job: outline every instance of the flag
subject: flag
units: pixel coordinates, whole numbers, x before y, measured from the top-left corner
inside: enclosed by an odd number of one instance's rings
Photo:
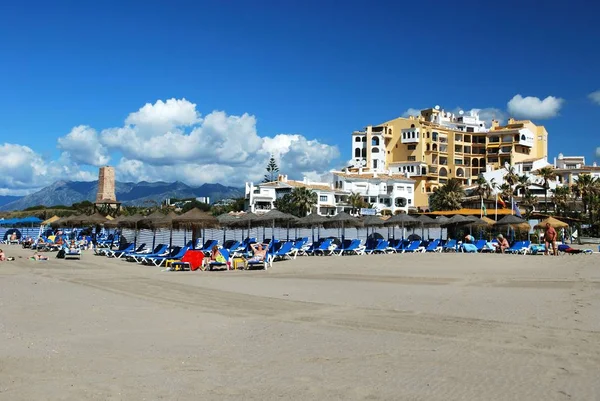
[[[512,208],[516,216],[521,218],[522,216],[517,204],[515,201],[513,201]]]
[[[483,201],[483,199],[481,199],[481,208],[483,216],[487,216],[487,210],[485,205]]]
[[[506,206],[506,203],[504,201],[501,197],[500,194],[497,194],[497,202],[500,203],[503,208],[507,207]]]

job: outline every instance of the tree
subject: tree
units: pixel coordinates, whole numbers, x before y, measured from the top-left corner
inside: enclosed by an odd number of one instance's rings
[[[298,217],[302,217],[306,216],[313,206],[317,204],[317,193],[305,187],[297,187],[292,190],[291,195],[291,200],[295,208],[297,213],[295,215]]]
[[[265,174],[263,182],[271,182],[276,181],[278,173],[279,173],[279,168],[273,155],[271,155],[271,156],[268,163],[266,168],[267,174]]]
[[[367,202],[364,199],[361,194],[352,192],[349,196],[348,199],[348,204],[352,207],[354,214],[358,210],[362,208],[366,208],[369,206]]]
[[[539,176],[543,179],[543,187],[545,191],[544,196],[544,200],[545,204],[544,209],[546,213],[548,209],[547,204],[547,200],[549,185],[550,180],[554,179],[556,175],[555,171],[554,173],[554,168],[550,166],[549,166],[541,168],[538,172]]]
[[[516,183],[515,191],[519,191],[520,189],[522,197],[524,197],[531,192],[530,191],[531,182],[528,176],[526,175],[522,175],[518,177],[517,185]]]
[[[296,215],[296,210],[294,204],[293,205],[292,195],[291,193],[287,193],[280,198],[276,199],[274,203],[274,208],[284,213],[286,213]]]
[[[78,212],[82,214],[92,214],[94,211],[94,204],[89,201],[85,200],[77,203],[73,203],[72,206]]]
[[[537,197],[532,194],[530,193],[532,192],[527,191],[523,197],[521,201],[521,207],[522,205],[525,209],[525,219],[529,220],[536,206],[538,201]]]
[[[201,210],[206,212],[210,211],[210,205],[200,202],[196,200],[194,200],[184,204],[182,208],[182,212],[184,213],[195,208],[197,208]]]
[[[506,173],[504,177],[504,179],[512,189],[517,184],[518,180],[518,176],[514,167],[512,166],[506,166],[505,169],[506,169]]]
[[[455,178],[450,178],[446,184],[439,188],[437,188],[429,198],[429,205],[431,210],[457,210],[461,208],[461,204],[464,197],[465,193],[462,187],[461,181]]]
[[[557,214],[561,215],[566,216],[568,212],[568,205],[570,197],[571,192],[569,186],[559,186],[553,190],[553,201],[557,209]]]
[[[577,196],[581,198],[583,205],[583,209],[584,214],[588,214],[590,224],[594,224],[593,217],[592,203],[594,198],[594,195],[598,193],[598,186],[599,184],[597,179],[588,174],[581,174],[577,179],[575,183],[574,191],[576,191]]]
[[[489,185],[487,181],[484,177],[480,175],[477,180],[475,184],[477,185],[474,192],[480,197],[481,203],[482,205],[483,203],[483,199],[488,197],[491,196],[492,190],[491,186]]]

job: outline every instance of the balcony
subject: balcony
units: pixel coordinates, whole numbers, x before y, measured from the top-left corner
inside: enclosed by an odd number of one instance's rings
[[[420,139],[420,129],[418,128],[409,128],[405,129],[401,129],[401,143],[419,143]]]

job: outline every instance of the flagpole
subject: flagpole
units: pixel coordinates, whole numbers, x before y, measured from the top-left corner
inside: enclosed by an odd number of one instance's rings
[[[495,201],[495,219],[497,222],[498,204],[498,194],[496,194]]]

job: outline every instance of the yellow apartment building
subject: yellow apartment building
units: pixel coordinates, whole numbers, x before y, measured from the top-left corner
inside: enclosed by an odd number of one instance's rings
[[[478,113],[473,111],[454,113],[448,112],[437,106],[421,111],[419,116],[400,117],[374,126],[367,126],[364,130],[352,132],[352,146],[353,158],[350,170],[401,173],[415,180],[415,206],[424,209],[428,207],[428,199],[433,190],[442,185],[450,178],[458,178],[467,186],[482,173],[526,160],[547,158],[547,132],[543,126],[537,126],[530,121],[509,119],[506,125],[500,126],[498,121],[493,121],[491,127],[487,127],[484,121],[480,120]]]

